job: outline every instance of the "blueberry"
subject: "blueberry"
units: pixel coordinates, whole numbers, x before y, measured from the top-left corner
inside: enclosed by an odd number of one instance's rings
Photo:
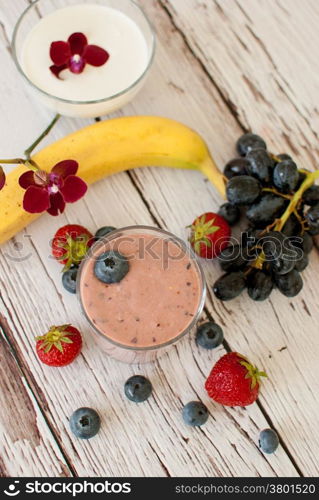
[[[76,292],[76,284],[78,269],[77,267],[73,267],[62,274],[62,283],[65,289],[69,292],[73,294],[77,293]]]
[[[196,334],[196,340],[197,344],[206,349],[213,349],[217,347],[222,344],[224,337],[222,328],[214,322],[210,321],[202,324],[198,327]]]
[[[130,401],[138,403],[142,402],[148,399],[152,392],[152,384],[148,379],[143,376],[136,375],[129,378],[126,382],[124,387],[124,391],[126,396]]]
[[[192,426],[192,427],[204,425],[207,420],[209,415],[207,407],[202,403],[198,401],[192,401],[185,405],[182,411],[183,421],[188,425]]]
[[[236,144],[236,146],[238,153],[242,156],[244,156],[252,150],[261,148],[266,150],[267,148],[265,141],[259,136],[255,134],[251,133],[246,133],[239,138]]]
[[[249,164],[248,160],[244,158],[234,158],[227,163],[224,169],[224,175],[229,179],[235,176],[242,175],[246,175],[247,173],[247,168]]]
[[[99,431],[101,422],[98,413],[94,409],[83,407],[78,409],[71,415],[70,420],[70,426],[71,430],[75,436],[81,439],[89,439],[96,435]]]
[[[247,175],[242,175],[234,177],[229,180],[226,188],[227,196],[228,201],[233,204],[238,205],[245,205],[253,203],[257,199],[261,193],[261,186],[258,180],[254,178]]]
[[[129,263],[127,259],[121,254],[116,251],[111,250],[102,254],[98,257],[94,267],[95,276],[101,281],[108,284],[117,283],[121,281],[125,277],[129,270]]]
[[[278,447],[279,443],[279,439],[277,433],[272,429],[265,429],[260,433],[259,440],[259,446],[261,450],[265,453],[270,454],[275,452]]]
[[[228,223],[231,226],[235,225],[239,220],[240,218],[240,209],[236,206],[228,202],[221,205],[218,214],[224,218]]]
[[[116,230],[116,228],[111,226],[106,226],[102,227],[96,231],[94,238],[97,240],[101,239],[107,235],[111,232],[115,230]]]

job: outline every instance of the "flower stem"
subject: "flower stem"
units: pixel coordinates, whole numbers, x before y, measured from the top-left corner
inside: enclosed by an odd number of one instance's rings
[[[26,160],[22,158],[14,158],[12,159],[0,159],[0,164],[25,164],[26,162]]]
[[[56,114],[55,116],[48,126],[41,134],[25,151],[25,152],[26,157],[29,161],[31,154],[36,147],[49,133],[61,116],[60,114]]]

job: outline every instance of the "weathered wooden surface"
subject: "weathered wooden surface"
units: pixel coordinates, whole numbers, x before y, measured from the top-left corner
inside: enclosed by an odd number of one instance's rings
[[[119,226],[139,223],[160,225],[185,238],[185,228],[199,212],[217,209],[220,200],[213,188],[197,173],[155,169],[145,169],[109,178],[92,187],[84,200],[69,208],[58,220],[45,216],[0,250],[1,298],[0,308],[3,337],[1,352],[1,415],[2,473],[8,475],[58,475],[233,476],[317,475],[319,439],[315,431],[319,424],[318,311],[317,273],[319,269],[318,252],[313,252],[311,265],[305,274],[306,285],[300,297],[290,301],[275,292],[265,304],[252,304],[246,296],[225,305],[208,296],[207,312],[223,325],[228,346],[245,354],[268,371],[269,381],[264,383],[259,403],[245,409],[226,409],[208,401],[202,384],[213,363],[224,351],[224,347],[211,354],[197,349],[192,338],[187,338],[155,364],[141,367],[123,365],[101,354],[88,334],[76,300],[62,291],[59,268],[49,257],[49,241],[57,227],[67,222],[80,223],[93,230],[104,224]],[[291,152],[306,168],[316,168],[318,157],[318,61],[316,47],[319,7],[315,0],[219,1],[174,0],[142,1],[156,27],[159,40],[157,57],[149,81],[142,94],[118,114],[160,114],[181,120],[197,129],[208,141],[220,167],[233,155],[233,144],[242,130],[251,128],[265,137],[273,150]],[[27,4],[27,0],[0,0],[0,65],[5,69],[0,80],[1,102],[1,155],[8,157],[22,152],[49,121],[50,114],[29,98],[16,72],[7,43],[17,16]],[[39,364],[34,352],[34,337],[58,319],[79,325],[85,336],[83,354],[71,366],[58,370]],[[102,432],[88,443],[75,440],[68,428],[68,416],[80,405],[92,406],[102,414]],[[132,373],[144,373],[153,381],[154,397],[140,407],[128,402],[123,395],[123,383]],[[207,403],[212,416],[202,429],[189,429],[182,423],[180,413],[183,403],[199,398]],[[259,431],[270,424],[278,430],[283,444],[274,456],[263,456],[256,445]],[[64,118],[50,136],[51,141],[89,122]],[[208,284],[212,284],[220,271],[215,263],[206,263],[205,268]],[[11,411],[17,418],[7,419]],[[27,415],[22,424],[20,416]]]

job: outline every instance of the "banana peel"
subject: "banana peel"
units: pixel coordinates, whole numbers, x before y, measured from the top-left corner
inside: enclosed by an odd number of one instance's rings
[[[138,167],[151,166],[157,166],[197,170],[203,173],[219,191],[221,195],[225,196],[225,186],[224,177],[217,167],[204,141],[199,134],[188,127],[174,120],[155,116],[133,116],[112,119],[95,123],[77,131],[46,147],[31,158],[44,170],[49,171],[55,164],[64,159],[75,159],[79,164],[78,175],[89,184],[116,173]],[[1,212],[0,227],[0,244],[4,243],[41,215],[26,213],[22,206],[24,191],[18,184],[19,177],[27,169],[23,165],[16,168],[7,176],[6,185],[0,193],[0,208]]]

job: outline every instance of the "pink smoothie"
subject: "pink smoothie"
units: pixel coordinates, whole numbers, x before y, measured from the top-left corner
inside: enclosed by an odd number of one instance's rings
[[[87,316],[99,332],[115,343],[132,349],[153,348],[173,341],[183,333],[192,322],[197,314],[201,303],[203,287],[199,270],[195,261],[173,240],[154,234],[131,234],[123,233],[113,240],[104,242],[94,250],[94,258],[88,258],[82,267],[80,285],[81,302]],[[95,260],[102,252],[115,249],[129,260],[129,271],[120,283],[106,284],[98,280],[94,273]]]

